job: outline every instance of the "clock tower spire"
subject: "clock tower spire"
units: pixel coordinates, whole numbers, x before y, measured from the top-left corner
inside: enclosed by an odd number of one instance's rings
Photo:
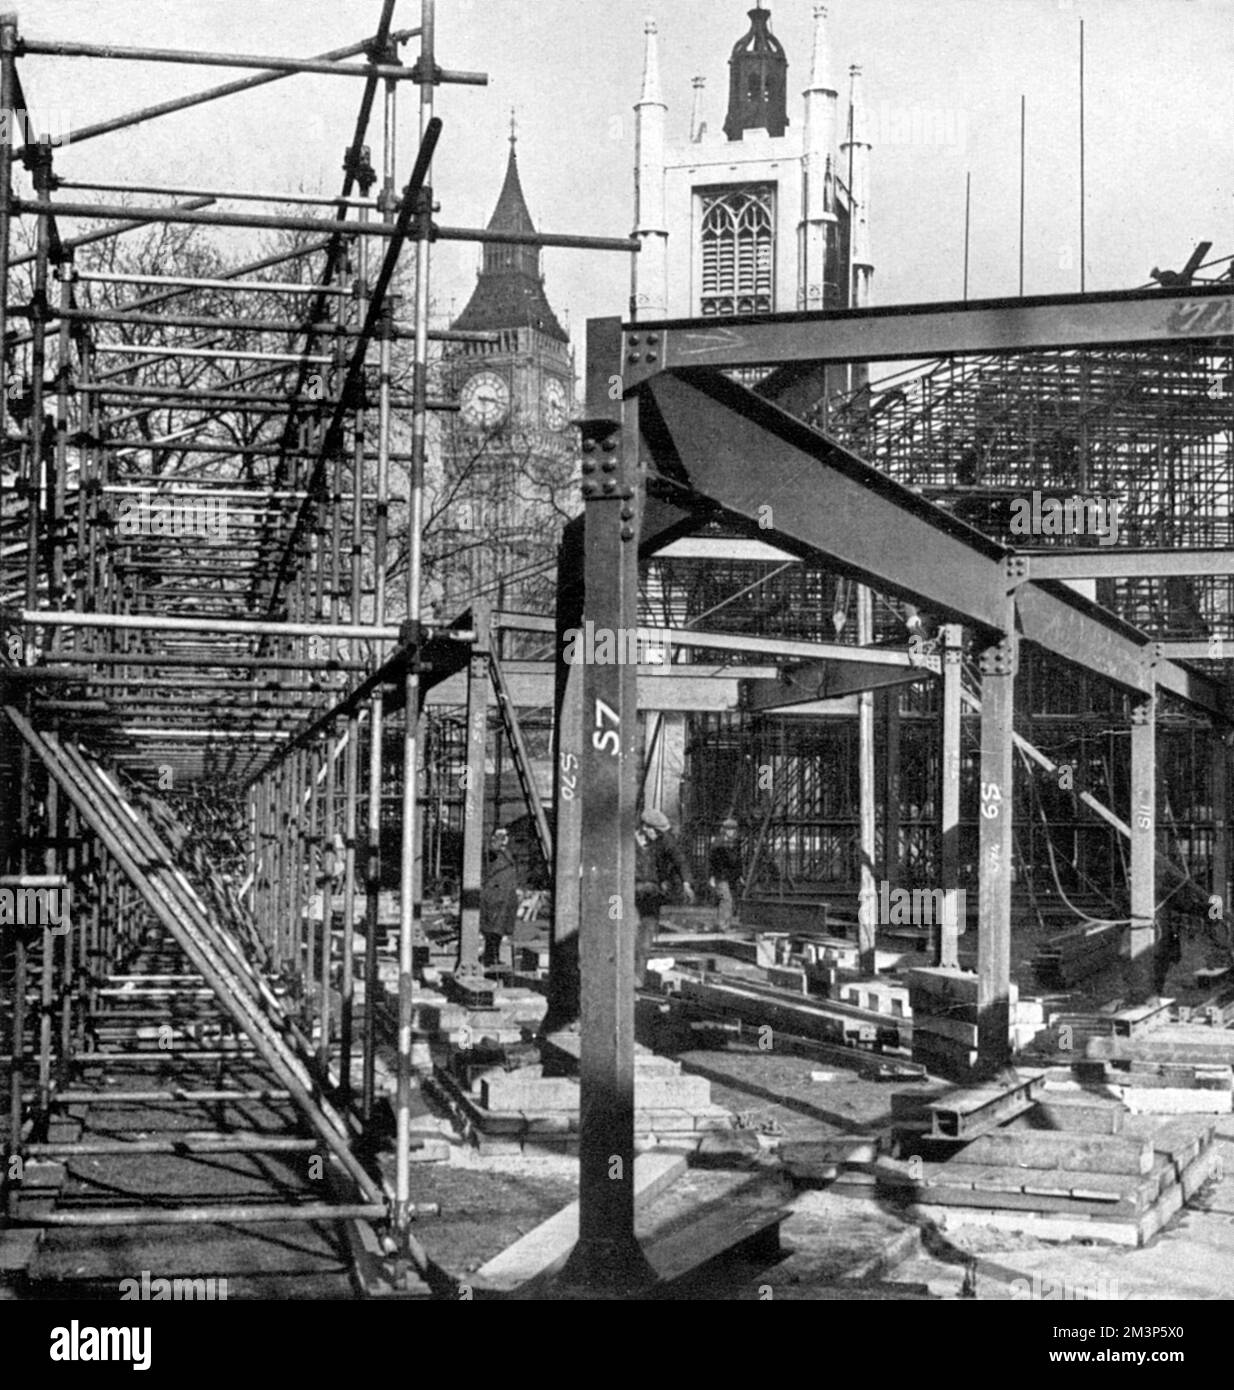
[[[486,241],[474,290],[452,328],[491,335],[490,340],[449,344],[443,354],[443,390],[457,399],[459,411],[441,417],[441,459],[445,491],[456,499],[442,525],[459,533],[443,537],[445,555],[438,578],[445,611],[455,612],[480,595],[537,611],[548,599],[543,574],[551,573],[556,537],[576,463],[577,441],[568,426],[574,412],[574,364],[567,334],[556,317],[545,292],[539,245]],[[535,234],[518,167],[518,125],[511,111],[504,181],[488,226],[491,231]]]
[[[528,327],[565,344],[569,338],[559,324],[544,292],[539,246],[502,243],[484,243],[478,282],[469,302],[453,326],[458,329],[487,331]],[[536,232],[522,188],[517,158],[517,130],[512,111],[506,174],[496,206],[487,226],[489,230],[532,233]]]

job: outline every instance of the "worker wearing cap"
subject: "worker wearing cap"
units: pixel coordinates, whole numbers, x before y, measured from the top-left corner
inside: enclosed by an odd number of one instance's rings
[[[644,984],[646,967],[660,924],[660,910],[678,882],[687,901],[693,900],[693,890],[687,878],[680,854],[670,838],[671,822],[659,809],[649,808],[643,811],[635,835],[636,847],[635,870],[635,904],[639,919],[635,956],[635,984],[640,987]]]
[[[728,930],[732,923],[734,907],[734,890],[740,886],[742,879],[742,865],[738,835],[739,825],[731,815],[722,822],[718,836],[711,846],[708,865],[711,885],[715,890],[718,897],[717,926],[720,931]]]
[[[518,870],[517,863],[509,847],[509,833],[499,826],[492,834],[482,882],[480,928],[484,941],[483,966],[492,966],[501,964],[501,945],[504,937],[513,935],[518,906]]]

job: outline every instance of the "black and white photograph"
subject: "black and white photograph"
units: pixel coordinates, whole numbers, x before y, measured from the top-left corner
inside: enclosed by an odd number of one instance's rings
[[[265,1306],[310,1374],[351,1322],[307,1324],[304,1305],[366,1303],[366,1340],[414,1327],[407,1303],[829,1302],[858,1365],[975,1354],[974,1322],[939,1305],[986,1302],[984,1365],[1201,1363],[1204,1305],[1234,1298],[1234,0],[10,0],[0,25],[0,1354],[21,1340],[42,1375],[68,1362],[184,1374]]]

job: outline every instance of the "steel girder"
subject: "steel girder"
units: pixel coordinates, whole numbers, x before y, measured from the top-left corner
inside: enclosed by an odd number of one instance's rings
[[[938,661],[931,667],[893,666],[881,663],[824,660],[784,668],[778,680],[751,682],[745,687],[743,709],[749,712],[766,712],[876,689],[906,685],[938,674]]]
[[[681,490],[682,496],[703,498],[754,533],[796,553],[809,553],[882,591],[925,604],[944,617],[995,633],[1001,620],[1002,547],[874,469],[843,448],[740,385],[716,373],[661,374],[643,386],[660,429],[644,428],[655,451],[656,474]]]
[[[818,362],[866,362],[1065,349],[1125,347],[1173,342],[1229,344],[1234,335],[1234,286],[1214,285],[1164,291],[1160,289],[909,305],[831,311],[771,314],[718,321],[682,320],[629,325],[624,329],[622,375],[627,388],[665,370],[781,365],[786,384],[796,362],[806,369]]]
[[[1154,640],[1063,585],[1026,582],[1021,556],[974,530],[748,389],[716,372],[660,373],[641,387],[644,441],[655,461],[648,484],[672,492],[681,511],[721,512],[762,538],[795,553],[810,554],[884,592],[899,595],[989,636],[1003,632],[1007,594],[1014,593],[1018,624],[1028,640],[1077,667],[1098,673],[1133,694],[1150,695],[1158,684],[1214,717],[1227,718],[1227,702],[1216,682],[1165,660]]]
[[[1171,549],[1151,549],[1112,547],[1098,550],[1059,549],[1020,552],[1016,558],[1026,566],[1027,577],[1033,580],[1048,579],[1065,580],[1207,576],[1224,576],[1234,574],[1234,550],[1185,548]]]

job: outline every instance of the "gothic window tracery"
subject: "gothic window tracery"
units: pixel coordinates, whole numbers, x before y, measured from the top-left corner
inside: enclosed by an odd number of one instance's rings
[[[701,313],[705,316],[722,316],[770,311],[773,307],[774,247],[774,186],[767,184],[705,191],[701,193]]]

